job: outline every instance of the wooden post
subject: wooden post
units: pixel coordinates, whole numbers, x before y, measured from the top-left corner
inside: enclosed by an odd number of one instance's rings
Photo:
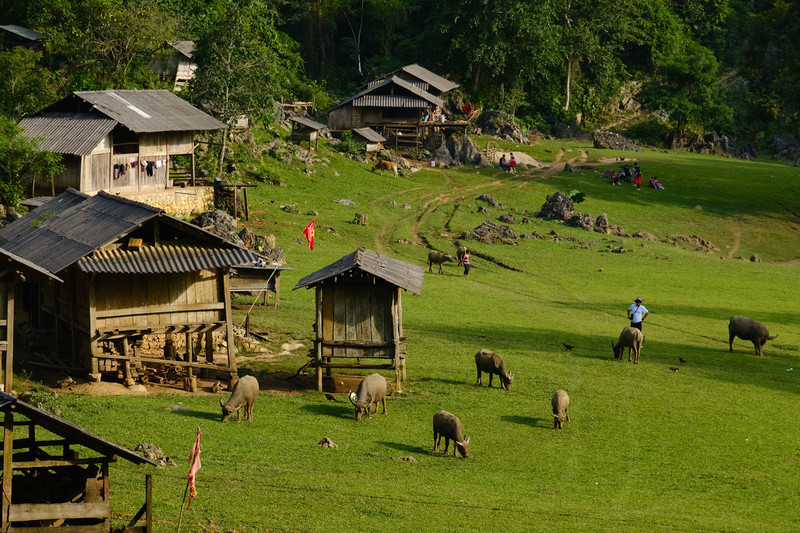
[[[218,270],[218,278],[222,297],[224,298],[224,319],[226,323],[226,331],[228,366],[231,371],[232,378],[234,379],[237,373],[235,340],[233,331],[231,305],[229,273],[229,267]]]
[[[152,533],[152,475],[147,473],[146,478],[146,500],[145,529],[145,533]]]
[[[243,187],[244,212],[246,221],[249,221],[249,217],[248,198],[247,187]]]
[[[4,414],[4,430],[3,463],[2,492],[2,520],[0,520],[0,525],[2,531],[6,531],[10,524],[10,509],[12,501],[13,439],[14,432],[13,427],[13,412],[9,410]],[[5,392],[10,394],[10,390]]]
[[[213,364],[214,360],[214,344],[213,331],[210,330],[205,332],[205,341],[206,361]]]
[[[392,314],[391,312],[393,327],[394,360],[396,383],[396,392],[402,392],[400,360],[400,337],[399,318],[400,293],[401,289],[398,287],[395,292],[392,304]]]
[[[316,341],[316,361],[317,365],[316,369],[317,385],[318,391],[322,393],[322,351],[323,329],[322,302],[322,286],[317,286],[315,291],[316,309],[316,318],[315,331]]]

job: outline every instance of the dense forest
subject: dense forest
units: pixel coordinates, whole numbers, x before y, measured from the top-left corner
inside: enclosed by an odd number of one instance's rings
[[[556,123],[591,129],[615,125],[648,142],[679,147],[690,136],[711,132],[764,148],[774,135],[798,136],[800,127],[800,6],[789,0],[544,0],[534,2],[517,0],[273,0],[0,0],[1,23],[18,25],[47,35],[42,48],[6,47],[0,55],[0,152],[25,151],[12,141],[16,121],[74,90],[172,88],[154,73],[151,63],[168,52],[167,40],[193,40],[198,73],[183,96],[225,122],[242,113],[269,120],[276,100],[312,100],[323,110],[377,76],[409,63],[419,64],[460,84],[459,98],[481,107],[508,111],[525,127],[546,132]],[[633,100],[636,112],[626,118],[620,109]],[[54,162],[36,161],[46,170]]]

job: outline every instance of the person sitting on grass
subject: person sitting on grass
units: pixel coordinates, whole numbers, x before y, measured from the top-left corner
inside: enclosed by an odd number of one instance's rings
[[[500,158],[499,162],[499,166],[504,172],[508,172],[510,168],[506,162],[506,157],[504,153]]]
[[[660,183],[656,176],[653,176],[649,181],[649,187],[654,189],[657,190],[664,190],[664,188]]]
[[[614,186],[621,185],[620,181],[620,177],[617,172],[612,172],[611,177],[611,185]]]

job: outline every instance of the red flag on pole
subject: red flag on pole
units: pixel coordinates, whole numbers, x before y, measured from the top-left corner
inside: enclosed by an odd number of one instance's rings
[[[305,235],[308,241],[309,248],[313,251],[314,247],[315,227],[315,219],[313,219],[305,228],[302,233]]]
[[[196,440],[190,457],[190,469],[188,475],[190,492],[189,497],[189,502],[186,509],[189,509],[191,502],[197,495],[195,484],[195,476],[201,467],[200,456],[201,429],[198,427]]]

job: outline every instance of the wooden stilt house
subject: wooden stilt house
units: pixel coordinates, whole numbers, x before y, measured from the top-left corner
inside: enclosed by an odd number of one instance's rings
[[[0,250],[0,366],[2,372],[0,402],[4,426],[2,466],[0,528],[3,532],[30,533],[52,530],[55,526],[69,533],[110,533],[112,512],[109,465],[120,457],[137,464],[155,464],[145,458],[85,431],[69,422],[10,395],[13,383],[15,292],[20,283],[37,279],[45,283],[62,283],[61,279],[38,266],[8,251]],[[127,532],[152,533],[152,481],[148,473],[145,485],[145,503],[128,525]],[[135,525],[144,517],[144,525]]]
[[[92,197],[70,189],[0,230],[0,253],[26,262],[47,275],[49,280],[32,279],[16,286],[16,304],[12,309],[18,324],[27,324],[37,332],[37,338],[49,341],[43,353],[57,352],[65,366],[88,370],[98,379],[104,374],[125,380],[129,385],[136,379],[145,380],[151,373],[162,382],[166,371],[192,391],[196,385],[195,372],[213,380],[220,374],[236,379],[235,349],[231,318],[229,266],[252,263],[257,258],[250,252],[182,220],[166,215],[162,210],[103,192]]]
[[[293,289],[316,287],[316,303],[315,342],[310,356],[317,369],[317,388],[322,392],[323,370],[330,376],[332,369],[391,369],[395,371],[396,387],[399,392],[405,374],[406,339],[403,332],[401,291],[409,290],[416,294],[421,292],[424,268],[361,248],[328,266],[301,279]]]
[[[1,527],[3,532],[30,533],[48,531],[58,528],[67,533],[108,533],[112,531],[112,509],[109,465],[120,457],[137,464],[155,464],[146,458],[94,435],[59,417],[24,402],[8,394],[0,392],[0,410],[4,415],[4,426]],[[148,473],[145,485],[145,503],[125,530],[125,532],[152,533],[152,481]],[[135,526],[144,517],[144,525]]]

